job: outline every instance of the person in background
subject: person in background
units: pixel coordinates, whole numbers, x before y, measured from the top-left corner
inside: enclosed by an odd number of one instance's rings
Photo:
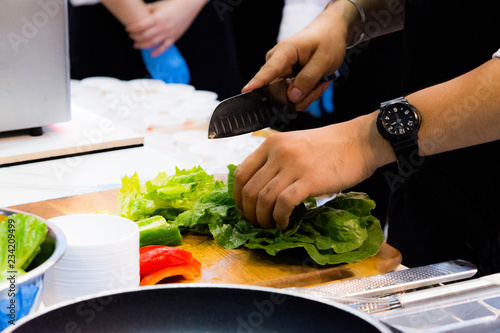
[[[142,58],[151,77],[169,83],[178,83],[189,84],[190,80],[189,68],[174,43],[187,29],[206,2],[206,0],[188,2],[172,1],[160,1],[148,5],[141,0],[101,0],[102,4],[124,25],[126,30],[134,41],[134,47],[141,50]]]
[[[152,56],[156,57],[163,53],[179,39],[187,30],[201,10],[207,4],[208,0],[203,0],[181,1],[177,0],[161,1],[146,4],[140,0],[100,0],[122,23],[132,39],[134,40],[134,47],[140,49],[156,48],[152,52]]]
[[[174,44],[186,62],[190,73],[190,83],[198,89],[215,91],[221,99],[238,93],[241,85],[237,58],[228,13],[221,16],[213,2],[206,0],[189,1],[173,0],[164,0],[146,4],[142,0],[132,1],[122,1],[108,0],[100,2],[93,0],[71,0],[69,7],[69,22],[71,78],[78,79],[93,76],[110,76],[125,80],[150,77],[151,75],[145,65],[140,49],[152,49],[152,58],[157,57]]]
[[[398,171],[383,175],[391,189],[388,216],[389,229],[388,242],[402,252],[404,264],[411,267],[455,259],[464,259],[476,264],[480,275],[500,272],[500,221],[497,208],[497,190],[500,183],[497,161],[500,144],[500,54],[498,42],[500,31],[496,15],[500,9],[500,3],[483,0],[470,5],[468,1],[334,0],[317,19],[301,32],[281,42],[268,53],[267,62],[242,91],[251,91],[282,77],[290,77],[298,64],[302,69],[289,86],[288,97],[303,110],[329,86],[321,78],[334,72],[344,60],[347,47],[356,47],[361,42],[403,29],[404,39],[402,54],[402,98],[393,95],[394,101],[381,101],[380,110],[343,122],[314,129],[276,134],[269,138],[235,170],[235,200],[243,216],[257,226],[286,228],[292,209],[308,197],[335,193],[352,187],[371,176],[379,168],[398,160]],[[398,146],[398,134],[409,132],[404,147]],[[407,124],[397,133],[391,133],[402,121]],[[392,114],[395,118],[394,123],[389,123]],[[380,84],[386,84],[384,78],[380,78]],[[458,47],[461,56],[455,56]]]

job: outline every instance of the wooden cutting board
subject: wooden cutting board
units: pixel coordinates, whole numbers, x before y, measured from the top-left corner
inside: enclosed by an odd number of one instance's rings
[[[210,236],[205,236],[188,234],[184,236],[182,248],[191,252],[202,264],[202,276],[196,280],[192,280],[188,282],[209,283],[226,283],[245,284],[280,288],[310,286],[338,280],[370,276],[392,271],[400,265],[402,258],[399,251],[383,242],[380,252],[375,256],[356,263],[325,267],[319,266],[309,259],[298,258],[285,251],[274,257],[260,250],[250,250],[245,248],[229,250],[217,245]],[[89,213],[100,211],[116,212],[118,208],[118,201],[116,197],[116,190],[103,191],[25,204],[11,207],[25,212],[34,214],[47,219],[68,214]],[[178,282],[187,282],[172,277],[169,281]]]

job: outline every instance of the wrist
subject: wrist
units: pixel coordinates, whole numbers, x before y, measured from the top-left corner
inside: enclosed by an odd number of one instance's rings
[[[338,14],[340,14],[341,20],[344,22],[346,31],[345,40],[346,48],[348,49],[353,47],[360,43],[364,38],[364,26],[366,19],[365,11],[361,5],[357,0],[331,0],[328,4],[325,10],[329,10]]]
[[[396,161],[396,155],[389,141],[382,137],[377,128],[377,118],[380,110],[378,110],[369,114],[359,117],[360,125],[363,127],[359,133],[362,133],[361,141],[366,143],[368,147],[367,152],[367,160],[374,161],[376,169]]]
[[[142,2],[138,2],[133,0],[101,0],[101,3],[125,26],[129,24],[137,22],[148,16],[149,12],[146,5]]]

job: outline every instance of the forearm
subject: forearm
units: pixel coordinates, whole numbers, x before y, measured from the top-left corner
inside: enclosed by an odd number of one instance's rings
[[[336,0],[330,2],[325,11],[325,15],[329,16],[333,19],[338,19],[339,15],[343,18],[339,21],[346,25],[347,32],[346,39],[346,45],[351,46],[360,41],[359,36],[364,35],[362,41],[403,29],[404,22],[404,0]]]
[[[477,68],[463,75],[449,81],[422,90],[406,96],[407,100],[418,108],[422,115],[422,124],[418,136],[420,156],[426,156],[498,140],[500,140],[500,58],[494,58]],[[370,142],[370,149],[375,153],[368,158],[375,158],[379,167],[389,163],[395,161],[395,155],[388,142],[379,135],[376,129],[375,122],[377,112],[364,116],[367,129],[363,130],[368,135],[361,141]]]
[[[141,0],[101,0],[102,4],[123,24],[126,25],[131,23],[136,22],[148,16],[149,12],[146,4]]]
[[[419,143],[421,155],[429,155],[488,142],[500,139],[500,58],[494,58],[481,66],[461,76],[449,81],[409,95],[407,99],[424,112],[422,127],[419,134],[421,138]]]
[[[208,0],[191,0],[189,1],[181,0],[186,6],[190,6],[192,9],[193,13],[196,13],[196,15],[200,12],[205,5],[210,1]]]

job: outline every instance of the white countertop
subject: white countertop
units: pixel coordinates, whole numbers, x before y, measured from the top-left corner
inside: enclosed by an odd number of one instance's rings
[[[263,142],[264,138],[248,135],[210,141],[207,136],[209,118],[218,101],[215,93],[195,90],[192,86],[180,85],[169,85],[153,80],[121,81],[109,78],[91,78],[80,81],[71,80],[72,112],[72,122],[51,125],[41,137],[0,138],[0,163],[11,163],[21,156],[21,160],[29,153],[36,159],[29,163],[0,167],[0,206],[4,207],[54,198],[121,187],[120,180],[125,175],[132,175],[135,171],[143,181],[153,178],[160,172],[173,173],[176,167],[189,168],[200,165],[209,173],[227,173],[226,166],[231,163],[238,164]],[[101,136],[100,145],[93,144],[89,151],[136,144],[143,141],[145,146],[82,154],[75,156],[64,156],[82,150],[82,141],[89,141],[88,135],[97,131],[103,119],[111,122],[115,129],[112,134]],[[46,160],[35,160],[51,156],[52,151],[62,151],[62,156]],[[82,138],[82,133],[88,136]]]

